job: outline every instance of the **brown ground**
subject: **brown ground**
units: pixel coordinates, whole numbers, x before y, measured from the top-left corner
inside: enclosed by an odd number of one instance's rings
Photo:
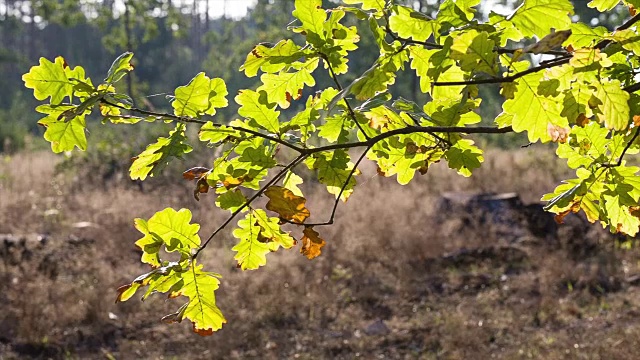
[[[0,161],[0,234],[15,234],[0,244],[0,358],[129,359],[136,358],[329,359],[506,359],[529,358],[556,359],[636,359],[640,357],[640,257],[635,241],[614,238],[595,225],[586,224],[578,217],[571,217],[557,229],[532,207],[488,212],[485,205],[454,206],[440,197],[441,192],[518,192],[526,204],[534,201],[563,177],[564,167],[547,154],[534,155],[532,149],[509,153],[487,153],[488,164],[472,179],[463,179],[440,166],[405,188],[368,170],[358,181],[364,182],[346,205],[340,207],[337,225],[321,229],[328,242],[321,257],[309,261],[294,250],[270,254],[266,268],[242,273],[234,265],[231,236],[221,237],[216,248],[207,249],[204,261],[209,269],[225,276],[217,299],[228,320],[222,331],[204,339],[190,332],[189,325],[165,325],[158,319],[180,305],[157,294],[143,303],[135,300],[115,305],[115,289],[145,271],[133,242],[139,237],[131,219],[148,216],[166,206],[189,206],[203,226],[201,236],[207,236],[225,217],[213,208],[211,194],[195,204],[188,184],[147,186],[144,193],[124,180],[104,184],[102,176],[54,176],[55,157],[47,153],[17,155]],[[327,216],[332,200],[322,191],[310,197],[312,215]],[[45,242],[30,234],[46,234]],[[26,235],[24,242],[15,239]]]

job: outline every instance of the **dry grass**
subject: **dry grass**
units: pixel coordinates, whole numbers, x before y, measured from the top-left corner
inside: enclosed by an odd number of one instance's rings
[[[328,358],[459,359],[520,358],[635,359],[640,341],[640,290],[629,281],[638,272],[638,249],[620,250],[619,242],[593,226],[586,226],[576,217],[555,236],[537,237],[522,229],[514,229],[509,237],[495,225],[474,221],[475,215],[437,210],[441,192],[518,192],[528,203],[554,188],[565,169],[553,156],[527,149],[513,152],[493,151],[486,155],[487,164],[473,179],[464,179],[439,164],[406,188],[398,186],[393,179],[376,177],[374,169],[365,167],[359,181],[363,184],[339,210],[337,225],[321,229],[328,242],[321,257],[310,261],[293,250],[268,255],[268,265],[258,271],[242,272],[235,268],[229,235],[221,238],[203,257],[208,268],[225,276],[217,299],[229,322],[220,333],[206,339],[190,333],[187,325],[162,325],[158,319],[179,305],[156,295],[143,303],[135,301],[114,305],[115,288],[145,271],[133,243],[138,236],[131,223],[134,217],[147,217],[166,206],[191,208],[205,235],[223,221],[225,214],[214,209],[211,194],[196,204],[185,184],[168,184],[143,193],[128,184],[108,186],[91,182],[80,187],[70,176],[54,176],[53,165],[57,159],[50,154],[20,154],[0,164],[0,233],[49,235],[46,244],[28,240],[24,247],[29,251],[4,253],[0,267],[0,359],[19,358],[208,358],[309,359]],[[308,187],[312,215],[327,216],[333,202],[323,189]],[[87,222],[89,226],[77,227],[79,222]]]

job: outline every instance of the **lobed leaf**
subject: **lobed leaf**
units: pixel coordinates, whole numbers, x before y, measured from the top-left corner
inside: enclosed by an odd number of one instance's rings
[[[50,97],[50,104],[59,104],[67,97],[72,98],[75,82],[69,79],[65,70],[68,66],[63,57],[58,57],[52,62],[42,56],[39,61],[39,65],[31,67],[30,71],[21,77],[24,82],[26,87],[34,90],[34,97],[38,100],[45,100]]]
[[[131,179],[137,179],[144,180],[148,176],[153,176],[163,169],[168,163],[172,157],[179,157],[192,151],[192,147],[186,144],[185,128],[184,124],[178,124],[174,130],[170,132],[169,137],[160,137],[157,142],[148,145],[146,149],[134,159],[129,171]]]

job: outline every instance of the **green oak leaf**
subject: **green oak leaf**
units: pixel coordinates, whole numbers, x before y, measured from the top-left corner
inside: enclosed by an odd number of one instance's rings
[[[327,38],[324,32],[324,24],[327,20],[327,16],[326,12],[322,7],[322,0],[295,0],[295,10],[291,13],[302,23],[302,28],[306,33],[308,42],[320,48]]]
[[[216,206],[222,209],[228,210],[233,213],[242,207],[247,201],[246,197],[242,193],[241,191],[236,189],[236,190],[226,192],[220,195],[216,200]]]
[[[265,242],[269,239],[263,239],[260,235],[262,231],[262,227],[258,225],[258,221],[252,210],[244,218],[238,221],[238,227],[233,232],[233,236],[241,241],[231,249],[237,253],[234,258],[238,262],[238,266],[243,270],[253,270],[266,265],[266,255],[272,251],[276,250],[278,245],[274,242]]]
[[[476,30],[472,29],[463,32],[454,38],[451,48],[451,57],[459,62],[461,69],[468,72],[474,71],[479,72],[485,72],[492,75],[497,75],[497,54],[493,50],[495,46],[495,42],[489,38],[488,32],[479,32]]]
[[[597,42],[603,39],[608,30],[603,26],[593,27],[580,22],[570,24],[571,34],[567,40],[562,45],[566,47],[569,45],[575,49],[590,47]]]
[[[430,58],[439,51],[435,49],[426,49],[420,46],[408,46],[409,56],[411,60],[410,68],[415,70],[416,74],[420,79],[420,90],[424,93],[430,92],[431,83],[432,81],[431,77],[427,75],[427,73],[430,67]]]
[[[263,92],[256,92],[252,90],[241,90],[235,98],[236,103],[241,105],[237,113],[247,118],[254,120],[259,126],[268,131],[276,134],[280,132],[280,124],[278,118],[280,112],[276,110],[274,105],[267,102],[267,95]]]
[[[374,66],[369,69],[358,78],[351,83],[349,87],[344,89],[345,94],[348,91],[356,95],[356,99],[363,100],[368,99],[380,93],[387,91],[388,86],[395,83],[396,73],[403,68],[405,62],[408,61],[408,51],[400,51],[399,53],[388,55],[382,55],[378,60]]]
[[[244,64],[240,67],[240,71],[244,71],[246,76],[251,77],[257,76],[258,70],[268,73],[275,73],[283,70],[286,66],[291,64],[298,60],[306,54],[292,40],[288,39],[280,41],[272,47],[262,44],[256,45],[247,56]]]
[[[640,225],[640,218],[632,214],[628,206],[637,206],[638,203],[631,201],[624,191],[619,190],[624,186],[618,185],[613,192],[603,195],[604,205],[607,214],[607,218],[611,225],[611,228],[618,232],[631,236],[635,236],[638,232]]]
[[[188,85],[176,88],[175,93],[175,98],[172,104],[175,114],[179,116],[186,116],[197,117],[199,114],[204,112],[209,106],[210,79],[202,71],[190,81]]]
[[[334,34],[328,40],[327,45],[323,48],[323,52],[326,56],[325,60],[328,60],[329,64],[325,64],[325,69],[330,65],[335,75],[345,74],[348,70],[348,53],[359,48],[356,44],[360,39],[355,26],[347,27],[338,22],[346,15],[344,11],[340,9],[335,9],[331,11],[328,21],[324,25],[326,34]]]
[[[589,87],[578,83],[574,83],[574,86],[564,92],[563,105],[561,116],[566,117],[570,123],[575,123],[578,118],[582,115],[586,118],[591,118],[593,115],[593,111],[589,105],[589,101],[593,95],[593,90]]]
[[[212,273],[202,271],[202,265],[197,265],[194,259],[191,268],[182,274],[184,284],[180,290],[172,292],[171,296],[183,295],[189,298],[186,308],[182,309],[178,318],[179,321],[186,319],[190,320],[193,325],[193,331],[203,336],[210,335],[215,331],[219,330],[226,321],[222,313],[216,304],[214,291],[218,289],[220,281],[218,279],[219,275]]]
[[[178,124],[174,130],[170,132],[169,137],[160,137],[157,142],[148,145],[146,149],[136,157],[134,159],[129,171],[131,179],[137,179],[144,180],[148,176],[153,176],[163,169],[168,163],[172,157],[179,157],[192,151],[192,148],[185,142],[187,139],[184,132],[185,128],[184,124]]]
[[[623,90],[619,80],[610,80],[604,83],[597,82],[592,84],[597,90],[596,96],[600,102],[598,106],[600,113],[596,114],[599,121],[604,122],[608,129],[623,130],[628,129],[630,117],[630,111],[628,101],[630,97],[629,93]]]
[[[144,229],[157,240],[161,240],[165,245],[167,252],[178,251],[185,258],[190,256],[192,250],[197,249],[200,245],[201,241],[198,232],[201,226],[197,224],[191,224],[192,214],[190,210],[184,208],[177,211],[172,208],[166,208],[163,210],[155,213],[146,223],[146,229],[142,227],[138,229],[146,235]]]
[[[607,146],[610,141],[607,138],[609,130],[603,127],[599,124],[595,122],[591,122],[584,127],[574,126],[571,131],[568,143],[559,144],[556,152],[559,157],[567,159],[569,168],[575,169],[582,167],[588,167],[596,161],[603,158],[607,150]]]
[[[571,21],[570,15],[574,13],[573,6],[569,0],[524,0],[524,1],[509,18],[509,19],[522,34],[526,37],[536,36],[542,38],[550,33],[551,29],[560,30],[570,29]]]
[[[264,210],[258,209],[254,211],[254,216],[259,226],[262,228],[261,233],[261,240],[266,240],[271,246],[271,251],[275,251],[280,247],[287,249],[295,245],[295,240],[289,233],[282,230],[280,224],[280,219],[276,217],[269,217]]]
[[[361,4],[362,9],[365,10],[375,10],[379,12],[383,11],[386,5],[386,0],[344,0],[342,1],[346,4]]]
[[[434,99],[460,99],[463,97],[462,92],[465,87],[464,85],[454,85],[448,86],[435,86],[431,94]],[[434,80],[441,82],[452,82],[465,81],[466,72],[456,65],[452,65],[444,71],[438,74],[437,75]],[[432,57],[431,61],[433,62],[434,58]]]
[[[146,220],[139,218],[134,219],[135,228],[145,235],[142,238],[136,241],[135,245],[142,250],[141,262],[146,263],[154,267],[158,267],[161,265],[161,261],[159,252],[164,242],[160,237],[155,237],[149,232],[148,223]]]
[[[456,99],[436,99],[424,105],[424,112],[430,117],[432,122],[436,125],[443,126],[463,126],[465,125],[479,123],[481,120],[480,116],[473,111],[480,105],[480,99],[474,100],[469,100],[462,102]]]
[[[500,40],[500,46],[502,47],[506,46],[509,40],[516,41],[521,41],[524,37],[523,33],[512,22],[507,20],[506,16],[498,14],[492,11],[489,15],[489,24],[493,26],[497,29],[497,34]]]
[[[252,147],[248,147],[242,150],[241,155],[238,161],[248,163],[254,168],[263,169],[273,168],[278,164],[268,149],[267,147],[261,146],[256,148]],[[236,148],[236,152],[240,150]]]
[[[110,85],[119,81],[133,69],[131,62],[132,56],[133,58],[133,53],[129,52],[125,52],[118,57],[112,64],[104,81]]]
[[[436,20],[443,25],[447,25],[451,27],[460,27],[470,22],[473,18],[476,12],[474,7],[480,4],[481,0],[446,0],[440,4],[440,5]]]
[[[58,153],[73,150],[76,146],[83,151],[87,149],[86,128],[85,114],[78,114],[68,121],[60,120],[53,116],[55,113],[52,114],[40,120],[37,124],[44,126],[46,129],[44,136],[45,140],[49,141],[53,152]]]
[[[389,19],[389,28],[403,38],[410,38],[416,41],[425,41],[430,37],[434,30],[436,23],[433,19],[419,12],[407,7],[400,5],[395,5],[392,9],[392,13]]]
[[[207,142],[208,140],[209,144],[215,145],[227,141],[239,139],[243,137],[241,132],[230,127],[223,125],[219,125],[208,121],[201,128],[199,132],[199,137],[200,141]]]
[[[332,143],[346,143],[349,139],[349,132],[355,125],[348,112],[327,117],[325,124],[318,126],[318,136],[323,138]]]
[[[457,142],[444,153],[444,156],[447,160],[450,168],[458,170],[458,173],[466,177],[471,176],[473,170],[479,168],[484,159],[482,150],[475,146],[473,141],[468,139],[462,139]]]
[[[312,157],[308,158],[305,162],[309,169],[317,170],[318,180],[327,187],[328,192],[337,197],[340,193],[342,187],[344,186],[345,188],[341,196],[341,200],[346,201],[353,192],[356,182],[355,176],[349,177],[354,164],[350,162],[349,154],[343,150],[337,150],[333,152],[323,152],[316,154]]]
[[[586,5],[591,8],[596,8],[598,11],[603,12],[608,11],[612,9],[617,6],[620,2],[620,0],[592,0]]]
[[[506,100],[503,105],[504,112],[513,116],[512,125],[514,131],[518,132],[527,131],[528,138],[532,142],[540,141],[545,142],[550,140],[549,134],[547,133],[549,124],[561,127],[568,127],[568,120],[560,115],[562,109],[559,98],[552,96],[543,96],[538,93],[538,89],[542,79],[543,73],[533,73],[517,79],[517,89],[513,99]]]
[[[298,185],[301,185],[303,183],[303,179],[299,176],[291,171],[287,171],[283,179],[283,186],[289,190],[292,191],[293,194],[297,196],[303,197],[303,194]]]
[[[621,44],[624,49],[631,51],[637,56],[640,56],[640,36],[635,30],[627,29],[619,30],[608,36],[607,38],[611,39]]]
[[[216,115],[216,108],[223,108],[228,106],[228,101],[226,97],[228,95],[228,91],[225,83],[223,79],[219,78],[212,78],[210,81],[209,106],[204,113],[210,115]]]
[[[51,104],[59,104],[67,97],[71,98],[73,93],[75,82],[68,78],[65,70],[68,66],[63,57],[58,57],[52,62],[42,56],[39,61],[40,65],[31,67],[30,71],[21,77],[24,82],[26,87],[34,90],[34,97],[38,100],[45,100],[50,97],[51,99]]]
[[[300,98],[303,89],[305,85],[310,86],[315,86],[315,79],[311,74],[317,67],[319,59],[315,58],[308,61],[301,65],[299,70],[291,72],[282,71],[276,74],[268,73],[261,75],[261,80],[263,84],[256,90],[259,92],[265,92],[269,101],[277,103],[280,107],[284,109],[288,108],[293,100]]]

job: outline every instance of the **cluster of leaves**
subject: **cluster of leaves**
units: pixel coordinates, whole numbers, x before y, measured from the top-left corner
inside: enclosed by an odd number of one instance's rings
[[[640,5],[637,0],[623,0],[634,16],[614,31],[570,21],[574,10],[569,0],[526,0],[508,17],[493,12],[484,23],[475,13],[480,0],[443,0],[435,18],[385,0],[344,0],[345,6],[326,11],[319,0],[296,0],[293,15],[297,20],[291,30],[307,39],[303,45],[287,38],[273,45],[256,45],[240,69],[248,77],[260,76],[260,87],[242,90],[233,98],[239,106],[238,118],[226,124],[215,122],[216,109],[228,106],[225,81],[199,73],[187,85],[178,87],[171,98],[173,113],[158,113],[133,107],[129,96],[116,91],[114,84],[132,70],[130,53],[123,54],[113,64],[104,81],[96,87],[80,67],[70,68],[60,56],[53,61],[43,59],[22,78],[38,100],[50,100],[35,110],[47,115],[40,121],[55,153],[86,148],[85,117],[96,109],[105,123],[132,124],[142,121],[175,123],[175,129],[149,146],[131,163],[130,177],[142,180],[157,173],[172,159],[190,153],[186,127],[199,126],[199,140],[220,151],[212,165],[188,169],[182,176],[195,182],[195,199],[212,189],[216,205],[232,214],[202,243],[188,209],[163,209],[148,220],[136,219],[136,228],[144,235],[136,244],[143,250],[142,261],[153,269],[119,290],[118,301],[128,300],[142,286],[148,286],[143,299],[155,292],[168,293],[169,297],[185,296],[188,300],[177,312],[164,318],[171,321],[191,320],[197,333],[205,335],[221,328],[225,320],[214,301],[218,275],[204,271],[196,261],[199,253],[238,216],[243,214],[232,233],[239,241],[232,249],[241,270],[254,270],[266,264],[266,255],[281,248],[289,249],[298,242],[282,225],[303,226],[299,252],[310,259],[320,255],[325,241],[313,227],[332,224],[338,202],[348,200],[357,184],[358,165],[365,157],[376,163],[380,176],[395,176],[400,184],[408,184],[418,172],[424,175],[432,164],[443,161],[463,176],[468,176],[483,163],[483,153],[467,135],[477,133],[525,132],[530,142],[556,142],[558,153],[578,175],[544,196],[548,209],[558,214],[558,221],[571,212],[584,211],[591,222],[599,221],[613,230],[634,236],[640,228],[640,184],[637,167],[627,166],[623,156],[639,152],[640,111],[636,76],[640,61],[640,37],[637,33],[635,7]],[[357,49],[359,37],[355,26],[346,26],[345,17],[367,22],[379,48],[379,57],[370,68],[344,87],[339,77],[349,71],[349,53]],[[300,166],[305,165],[336,199],[329,220],[312,223],[303,192]],[[502,112],[491,127],[469,126],[480,122],[478,86],[498,83],[505,99]],[[415,71],[426,100],[425,106],[388,94],[398,72],[407,67]],[[304,97],[305,91],[324,73],[335,85]],[[621,1],[593,0],[588,5],[607,12]],[[286,120],[280,111],[293,106],[300,111]],[[178,252],[180,261],[161,260],[161,254]],[[550,59],[537,63],[527,54],[545,54]],[[263,210],[254,204],[263,195],[269,199]]]

